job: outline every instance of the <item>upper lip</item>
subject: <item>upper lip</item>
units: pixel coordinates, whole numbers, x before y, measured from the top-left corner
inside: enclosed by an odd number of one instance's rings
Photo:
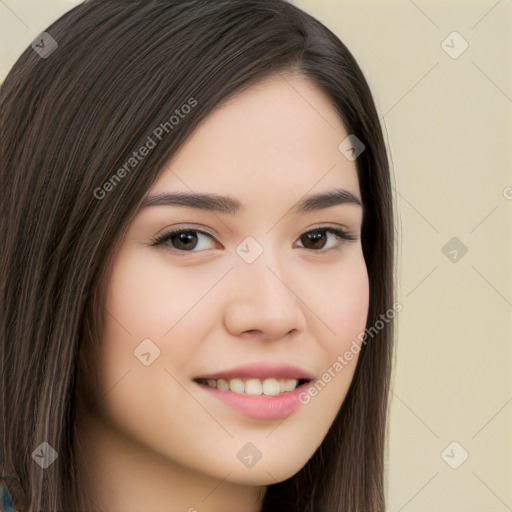
[[[312,380],[313,376],[308,372],[298,366],[289,363],[269,362],[256,362],[252,363],[233,367],[229,369],[197,377],[196,379],[224,379],[229,380],[235,378],[256,378],[260,379],[273,378],[293,379],[302,380]]]

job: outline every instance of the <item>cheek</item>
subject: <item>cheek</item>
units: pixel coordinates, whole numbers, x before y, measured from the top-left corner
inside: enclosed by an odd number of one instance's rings
[[[363,264],[357,267],[353,267],[351,271],[340,275],[339,280],[335,280],[333,285],[338,287],[337,299],[336,303],[332,303],[329,310],[334,328],[341,340],[346,341],[347,335],[351,338],[358,334],[364,330],[367,318],[369,303],[369,286],[366,266]]]
[[[321,363],[321,372],[301,400],[310,414],[316,414],[319,422],[322,423],[326,432],[338,411],[350,386],[357,363],[361,342],[358,337],[365,331],[369,305],[369,284],[367,270],[362,252],[355,251],[327,271],[319,267],[313,274],[311,268],[302,281],[301,295],[311,311],[311,321],[309,328],[316,343],[315,356]]]
[[[307,303],[313,313],[318,319],[314,324],[315,338],[330,360],[346,350],[353,340],[365,329],[369,304],[369,285],[366,265],[362,253],[355,251],[337,265],[330,268],[328,273],[324,269],[320,269],[313,274],[310,269],[307,281],[308,290],[304,289],[303,293]]]
[[[119,255],[111,274],[107,279],[105,303],[106,314],[103,327],[100,363],[101,412],[106,421],[135,439],[141,440],[158,450],[167,448],[173,453],[180,453],[179,442],[172,444],[169,440],[169,431],[184,432],[183,419],[187,414],[201,416],[202,411],[182,386],[185,381],[181,373],[191,366],[211,324],[211,317],[214,313],[206,312],[203,306],[209,291],[226,271],[220,268],[210,269],[196,267],[172,269],[162,258],[156,260],[125,251]],[[136,357],[142,353],[139,346],[144,346],[143,353],[150,352],[150,359],[159,354],[148,367]],[[181,439],[183,446],[187,446],[191,439]]]
[[[190,324],[189,319],[202,309],[200,304],[229,268],[210,267],[205,265],[186,267],[173,267],[165,262],[165,255],[162,253],[153,258],[148,258],[135,252],[122,255],[116,262],[115,268],[110,277],[106,297],[107,321],[105,337],[110,340],[117,340],[129,338],[134,346],[145,338],[150,338],[163,349],[182,324],[186,323]],[[180,350],[181,344],[191,348],[199,341],[191,332],[187,339],[173,340],[173,350]],[[197,322],[193,325],[199,327]]]

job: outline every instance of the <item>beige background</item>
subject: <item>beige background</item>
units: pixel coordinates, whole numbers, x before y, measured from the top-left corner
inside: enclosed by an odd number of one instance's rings
[[[373,91],[387,136],[394,175],[396,203],[400,219],[398,253],[398,299],[404,307],[399,316],[398,341],[391,410],[387,499],[389,512],[450,511],[487,512],[512,510],[512,388],[511,384],[512,240],[512,151],[512,0],[467,1],[413,0],[378,1],[300,0],[295,3],[321,20],[339,36],[358,60]],[[4,77],[20,53],[49,23],[78,2],[58,0],[0,0],[1,58],[0,78]],[[453,53],[462,50],[465,39],[469,46],[458,58],[451,58],[443,48]],[[461,462],[464,449],[470,456],[456,469],[449,467]],[[452,237],[457,237],[456,245],[441,250]],[[467,247],[467,253],[462,255],[460,243]]]

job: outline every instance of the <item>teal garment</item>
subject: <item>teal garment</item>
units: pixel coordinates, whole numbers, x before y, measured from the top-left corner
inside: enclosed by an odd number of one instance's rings
[[[14,508],[13,501],[6,484],[4,482],[0,482],[0,512],[14,512]]]

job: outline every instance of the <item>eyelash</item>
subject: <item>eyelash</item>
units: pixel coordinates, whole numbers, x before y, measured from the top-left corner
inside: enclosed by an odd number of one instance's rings
[[[161,246],[170,241],[173,236],[182,233],[189,233],[191,232],[207,236],[214,239],[213,235],[207,232],[196,229],[188,228],[182,228],[164,233],[153,239],[150,245],[153,246]],[[333,234],[344,242],[348,242],[357,240],[357,238],[348,232],[339,228],[327,227],[319,227],[307,231],[302,234],[299,239],[311,233],[324,232]],[[189,250],[189,251],[174,249],[170,247],[164,248],[171,253],[180,256],[184,256],[188,254],[202,251]],[[336,248],[335,246],[328,249],[308,249],[304,247],[298,247],[317,253],[327,252]]]

